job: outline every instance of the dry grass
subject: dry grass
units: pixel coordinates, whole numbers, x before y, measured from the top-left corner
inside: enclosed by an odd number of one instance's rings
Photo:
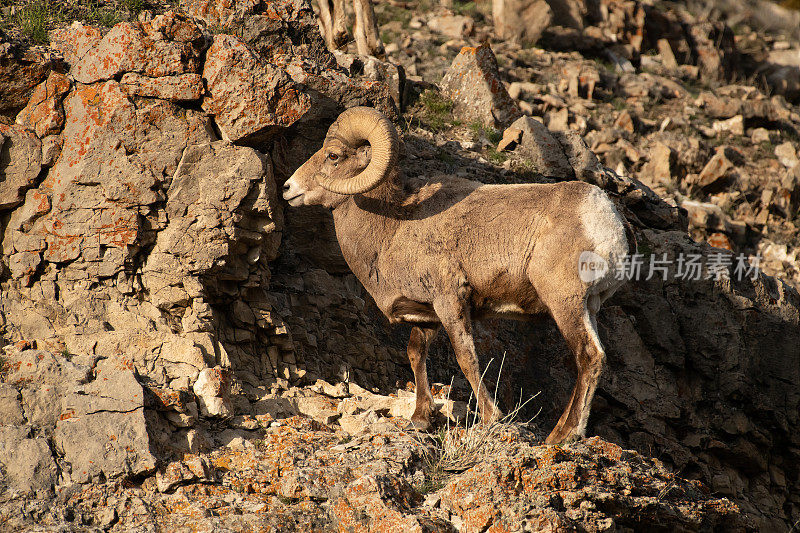
[[[500,454],[511,445],[504,437],[509,425],[519,423],[519,415],[523,408],[539,394],[538,393],[524,401],[520,400],[514,408],[500,420],[486,424],[479,420],[479,415],[476,401],[473,409],[473,395],[470,396],[466,418],[463,425],[458,421],[451,426],[449,418],[446,425],[434,434],[419,434],[415,437],[425,451],[423,457],[423,467],[426,481],[420,489],[422,493],[434,492],[442,487],[451,476],[468,470],[488,457]],[[495,400],[505,357],[504,353],[495,389]],[[536,417],[538,413],[522,424],[527,424]],[[486,369],[492,364],[491,360]]]

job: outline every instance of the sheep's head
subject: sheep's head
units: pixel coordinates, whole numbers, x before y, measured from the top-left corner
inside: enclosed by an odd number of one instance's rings
[[[340,203],[345,195],[360,194],[373,189],[384,181],[397,163],[398,139],[394,125],[383,115],[375,109],[364,107],[354,107],[343,112],[331,126],[322,147],[289,178],[284,185],[283,197],[293,206],[304,205],[317,205],[334,206]]]

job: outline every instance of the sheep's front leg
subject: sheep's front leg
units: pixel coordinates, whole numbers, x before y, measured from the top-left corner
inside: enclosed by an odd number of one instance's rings
[[[435,302],[434,308],[450,338],[458,363],[470,384],[476,397],[482,419],[487,423],[502,419],[502,413],[496,406],[490,396],[481,378],[478,359],[474,345],[472,330],[472,323],[469,308],[465,303]]]
[[[413,326],[408,345],[408,356],[414,373],[416,393],[416,403],[415,410],[411,418],[411,426],[415,429],[424,431],[430,427],[430,418],[433,406],[433,401],[428,380],[426,365],[426,360],[429,346],[439,329],[438,325],[433,327]]]

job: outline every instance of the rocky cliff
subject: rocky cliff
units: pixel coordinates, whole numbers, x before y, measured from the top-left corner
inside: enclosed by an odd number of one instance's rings
[[[752,253],[775,244],[791,255],[797,200],[796,166],[787,147],[766,158],[758,127],[767,130],[767,142],[790,139],[800,125],[797,106],[746,84],[723,87],[717,78],[694,97],[690,81],[735,72],[736,42],[716,53],[700,36],[726,35],[727,27],[694,25],[637,3],[576,27],[552,26],[575,39],[574,51],[564,54],[543,35],[543,48],[471,47],[487,29],[479,12],[471,25],[445,11],[387,20],[392,6],[377,11],[398,44],[386,48],[392,63],[325,50],[311,6],[304,1],[189,1],[174,11],[148,11],[108,29],[77,22],[52,29],[47,47],[6,39],[0,45],[0,341],[4,353],[0,399],[0,458],[3,480],[0,522],[16,528],[227,528],[421,530],[583,529],[786,530],[800,518],[800,440],[797,436],[800,372],[800,303],[791,259],[769,259],[768,268],[783,277],[721,275],[681,280],[672,264],[666,275],[631,282],[603,308],[600,329],[609,358],[589,427],[598,438],[559,449],[537,445],[565,403],[573,378],[566,346],[553,324],[488,323],[480,329],[479,347],[491,377],[505,357],[497,397],[507,406],[542,391],[520,415],[542,413],[530,424],[502,429],[502,450],[485,450],[476,463],[439,476],[428,459],[444,446],[396,429],[407,409],[406,329],[391,329],[341,259],[327,212],[314,209],[287,210],[275,190],[319,146],[330,122],[347,106],[374,105],[404,130],[404,170],[409,177],[452,173],[492,183],[561,179],[591,180],[609,192],[634,226],[644,258],[721,253],[702,240]],[[437,390],[442,412],[455,420],[467,389],[441,337],[432,348],[431,378],[454,386]],[[676,49],[689,48],[673,71],[658,71],[645,52],[664,36]],[[523,114],[543,117],[524,132],[497,152],[495,132]],[[612,47],[593,27],[628,38],[647,27],[651,41],[629,52]],[[455,90],[449,81],[466,72],[475,81]],[[429,62],[430,45],[458,27]],[[620,70],[596,60],[608,48]],[[441,84],[441,96],[430,88],[460,52]],[[683,106],[695,109],[688,117],[668,113]]]

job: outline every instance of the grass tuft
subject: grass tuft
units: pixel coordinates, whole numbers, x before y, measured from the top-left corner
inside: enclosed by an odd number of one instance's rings
[[[49,0],[38,0],[27,4],[16,12],[13,22],[18,26],[23,36],[35,43],[44,44],[48,43],[48,28],[51,18],[51,8]]]
[[[425,126],[433,131],[441,131],[452,125],[453,119],[452,113],[453,107],[453,102],[445,98],[437,91],[431,89],[427,89],[419,96],[418,103],[421,108],[420,119]]]
[[[423,457],[423,469],[426,479],[417,490],[423,494],[437,491],[445,485],[451,476],[466,471],[485,459],[499,453],[510,444],[502,437],[510,424],[516,423],[520,412],[530,401],[537,397],[538,393],[524,402],[518,402],[514,409],[500,420],[492,423],[479,422],[478,417],[477,399],[474,410],[469,407],[463,427],[458,422],[452,427],[448,418],[447,426],[431,435],[426,435],[425,442],[419,434],[415,437],[424,450]],[[495,389],[495,403],[497,388],[502,372],[505,355],[503,355]],[[468,406],[472,405],[473,396],[471,393]],[[490,361],[484,374],[490,365]]]

